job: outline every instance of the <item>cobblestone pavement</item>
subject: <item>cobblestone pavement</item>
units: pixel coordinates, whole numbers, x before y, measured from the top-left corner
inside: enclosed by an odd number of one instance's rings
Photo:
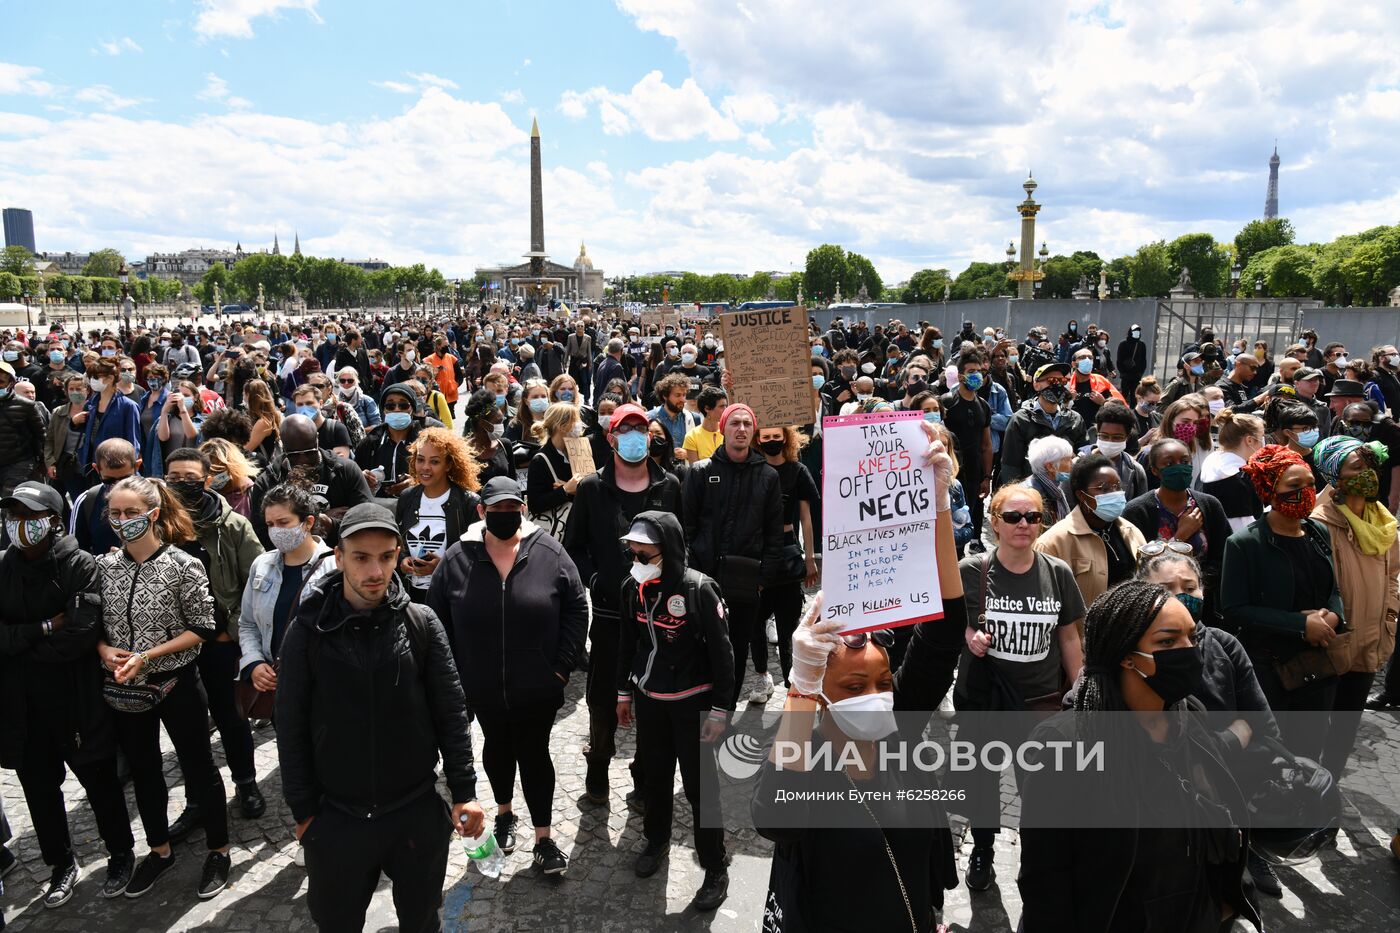
[[[456,845],[448,868],[445,913],[447,931],[565,931],[758,930],[768,874],[768,844],[750,832],[729,834],[732,862],[730,898],[715,915],[698,915],[686,906],[703,877],[690,846],[688,807],[678,806],[671,860],[656,877],[639,881],[631,871],[632,856],[641,844],[641,819],[625,807],[626,761],[632,750],[630,732],[620,744],[611,800],[605,808],[581,803],[584,764],[579,753],[587,734],[587,711],[581,700],[581,676],[574,677],[552,743],[558,772],[555,836],[572,861],[565,879],[544,879],[531,872],[528,842],[516,850],[500,880],[482,879]],[[175,847],[181,864],[148,896],[139,900],[103,900],[98,893],[106,857],[78,783],[70,777],[65,787],[83,875],[73,900],[57,911],[44,910],[38,900],[49,873],[40,858],[16,776],[9,771],[0,776],[5,809],[16,833],[10,845],[22,862],[5,880],[5,907],[11,930],[24,931],[303,930],[313,928],[305,906],[305,874],[296,864],[290,815],[281,799],[273,732],[256,732],[259,775],[270,807],[257,821],[241,820],[230,806],[234,865],[230,889],[211,901],[199,902],[193,894],[203,856],[202,833]],[[1386,849],[1397,818],[1394,807],[1400,775],[1392,773],[1365,787],[1342,783],[1362,817],[1347,818],[1337,846],[1303,867],[1279,870],[1286,889],[1283,901],[1265,899],[1264,912],[1268,931],[1392,931],[1400,929],[1400,866]],[[990,890],[973,896],[962,886],[947,893],[946,920],[958,931],[988,931],[1013,929],[1021,908],[1016,888],[1017,841],[1014,832],[1004,831],[997,844],[997,881]],[[1367,714],[1356,755],[1400,760],[1400,728],[1394,718]],[[366,930],[391,930],[396,925],[386,883],[374,897]],[[172,752],[167,752],[172,818],[180,812],[184,798]],[[144,854],[134,800],[128,796],[139,853]],[[489,786],[482,774],[479,785],[483,803],[492,813]],[[963,870],[972,841],[966,839],[958,855]],[[781,708],[781,698],[775,694],[768,707]]]

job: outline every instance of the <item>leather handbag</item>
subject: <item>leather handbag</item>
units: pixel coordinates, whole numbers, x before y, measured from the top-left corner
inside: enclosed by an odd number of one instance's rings
[[[1277,675],[1286,690],[1292,691],[1338,676],[1338,672],[1330,655],[1325,648],[1311,647],[1304,649],[1289,659],[1283,660],[1276,657],[1273,662]]]
[[[236,705],[241,715],[247,719],[271,719],[275,705],[276,691],[261,691],[249,681],[237,680],[234,687]]]

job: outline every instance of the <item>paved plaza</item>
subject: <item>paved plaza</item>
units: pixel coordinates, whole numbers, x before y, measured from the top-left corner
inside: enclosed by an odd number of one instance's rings
[[[558,772],[555,836],[572,863],[565,879],[545,879],[530,870],[530,843],[522,841],[499,881],[481,878],[456,844],[448,867],[445,912],[448,931],[572,931],[759,930],[771,845],[751,832],[728,835],[732,857],[730,898],[713,916],[698,915],[686,906],[703,877],[691,849],[688,808],[680,804],[669,863],[653,878],[639,881],[631,871],[632,857],[642,844],[640,817],[627,809],[625,760],[632,754],[632,732],[626,732],[613,767],[614,789],[608,807],[594,807],[582,801],[584,765],[580,752],[587,735],[587,711],[582,699],[582,674],[576,674],[554,732],[553,748]],[[83,875],[73,899],[59,910],[45,910],[38,901],[49,872],[41,860],[16,776],[3,771],[3,800],[17,837],[10,844],[22,862],[5,880],[5,915],[14,931],[117,931],[135,933],[182,930],[312,930],[305,902],[305,873],[297,864],[291,816],[281,798],[274,733],[267,727],[255,733],[259,775],[270,806],[262,819],[244,820],[230,807],[233,870],[230,888],[212,901],[198,902],[194,891],[204,852],[202,832],[175,847],[181,864],[146,898],[105,900],[98,895],[106,857],[76,779],[65,785]],[[1268,932],[1349,933],[1400,930],[1400,866],[1386,848],[1397,817],[1393,802],[1400,798],[1400,774],[1390,773],[1379,787],[1342,785],[1362,817],[1346,819],[1336,847],[1307,865],[1278,872],[1286,888],[1283,901],[1263,899]],[[997,846],[997,881],[989,891],[971,897],[963,885],[947,893],[946,919],[956,931],[1013,930],[1021,909],[1016,887],[1017,843],[1015,832],[1003,831]],[[1400,728],[1394,716],[1366,715],[1356,755],[1400,761]],[[366,930],[393,930],[396,923],[386,883],[374,898]],[[172,820],[182,809],[183,794],[173,753],[167,745]],[[479,771],[479,793],[489,815],[495,811],[488,782]],[[139,854],[144,854],[134,798],[127,792]],[[959,870],[964,872],[972,841],[968,837],[959,850]],[[767,708],[781,709],[781,695],[775,694]],[[479,763],[481,735],[474,730]],[[517,786],[516,808],[524,813]]]

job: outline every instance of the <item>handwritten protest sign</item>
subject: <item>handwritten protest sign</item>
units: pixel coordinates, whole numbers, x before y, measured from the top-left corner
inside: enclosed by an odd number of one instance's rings
[[[944,616],[936,564],[934,476],[922,463],[928,440],[921,427],[922,413],[915,411],[848,415],[823,419],[824,454],[822,510],[824,618],[843,622],[842,633],[891,628]]]
[[[812,422],[814,415],[811,375],[811,353],[808,335],[808,315],[806,307],[782,307],[769,309],[721,313],[720,318],[726,365],[734,377],[735,401],[743,402],[753,409],[759,426],[805,425]]]
[[[650,332],[654,329],[658,334],[666,326],[677,327],[680,316],[678,311],[674,306],[663,306],[644,307],[641,313],[641,322],[644,330]]]
[[[565,437],[566,454],[573,476],[580,477],[596,472],[591,445],[587,437]]]

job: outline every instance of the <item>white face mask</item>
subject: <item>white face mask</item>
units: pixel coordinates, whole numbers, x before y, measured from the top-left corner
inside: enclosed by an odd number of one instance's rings
[[[827,711],[844,734],[853,739],[865,741],[875,741],[885,737],[895,730],[897,724],[894,715],[894,700],[892,691],[870,694],[862,694],[833,703],[822,694],[827,701]]]
[[[1096,445],[1099,451],[1107,458],[1111,460],[1115,459],[1123,453],[1127,445],[1127,441],[1117,441],[1113,442],[1103,441],[1099,441]]]
[[[640,585],[659,579],[662,572],[659,565],[634,561],[630,571],[632,578]]]
[[[503,436],[505,427],[504,422],[500,422],[493,425],[491,429],[491,436],[494,438],[499,438]]]
[[[286,554],[293,551],[302,544],[306,537],[307,531],[299,526],[291,528],[273,527],[268,527],[268,534],[270,539],[279,552]]]

